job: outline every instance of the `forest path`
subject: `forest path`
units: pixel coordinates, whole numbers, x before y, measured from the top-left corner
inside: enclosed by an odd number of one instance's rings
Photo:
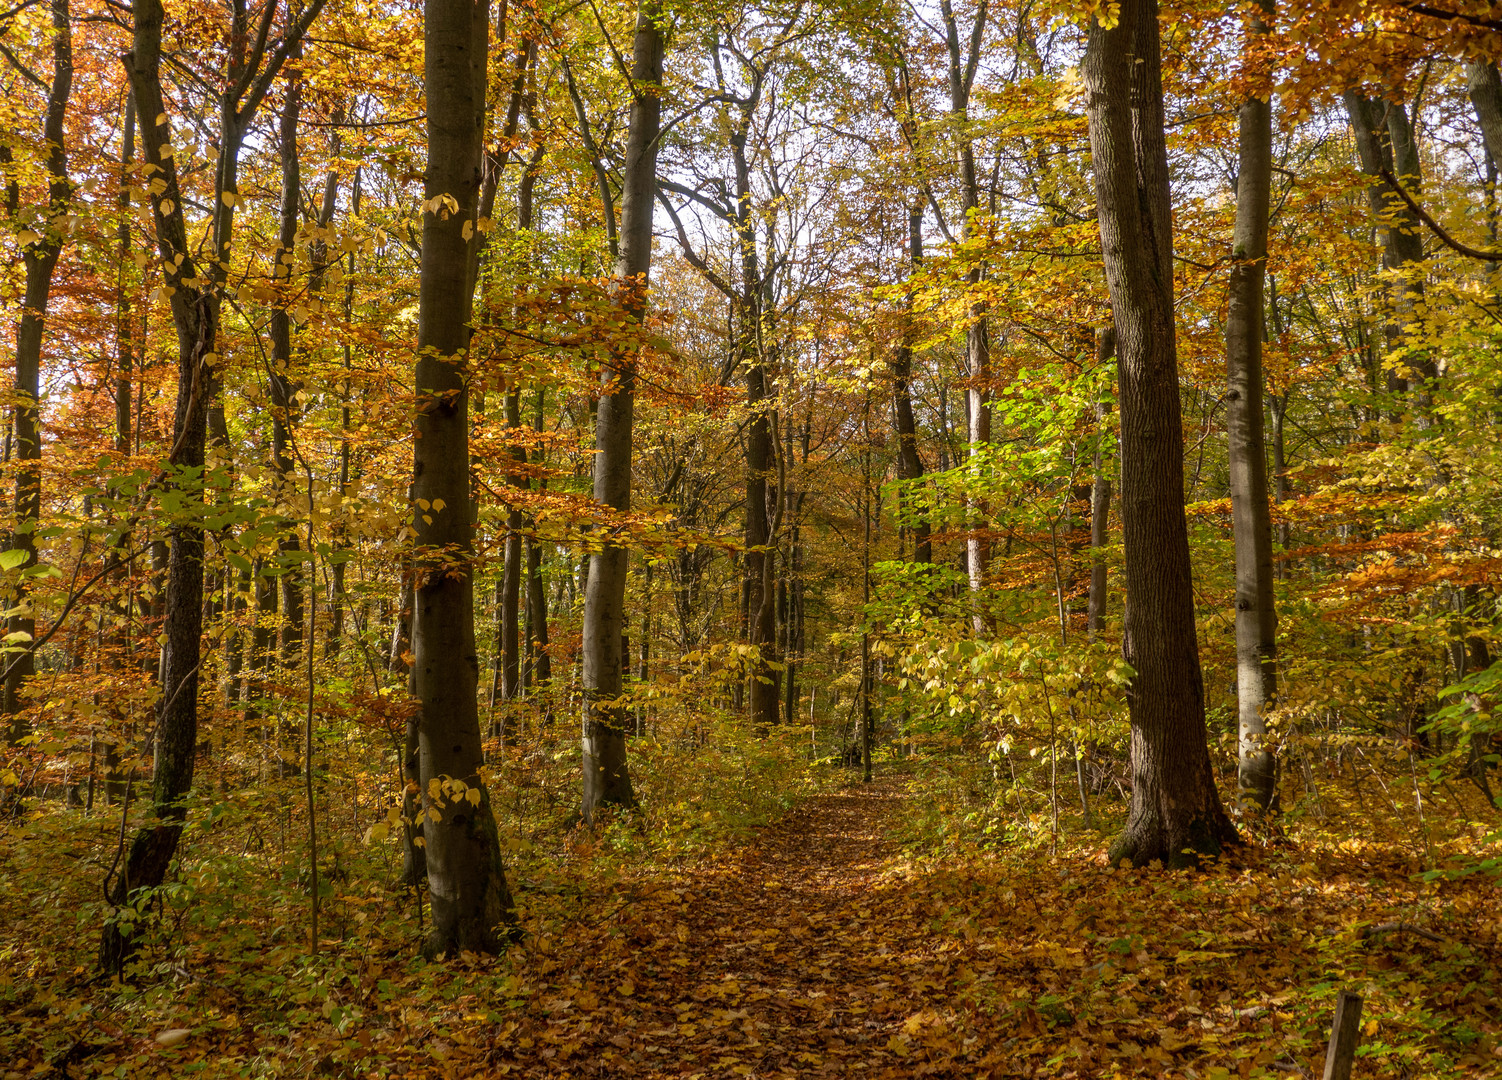
[[[806,801],[722,862],[687,868],[681,880],[643,898],[601,941],[560,944],[550,957],[561,976],[558,996],[537,993],[520,1028],[504,1033],[491,1058],[529,1075],[678,1077],[889,1076],[976,1076],[962,1064],[975,1041],[956,1032],[942,939],[933,934],[889,860],[897,853],[889,831],[906,795],[903,778],[892,776]]]

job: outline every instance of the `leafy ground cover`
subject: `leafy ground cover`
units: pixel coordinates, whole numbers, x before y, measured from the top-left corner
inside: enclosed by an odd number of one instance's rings
[[[418,924],[372,848],[351,847],[325,901],[323,950],[314,958],[294,922],[305,898],[292,874],[227,908],[206,901],[238,887],[200,838],[174,887],[200,895],[164,897],[164,926],[131,983],[93,980],[86,875],[67,871],[110,840],[106,822],[55,810],[6,835],[4,854],[6,933],[1,980],[4,1076],[841,1076],[1256,1077],[1318,1075],[1335,992],[1353,988],[1366,997],[1359,1077],[1502,1077],[1502,899],[1494,877],[1426,875],[1411,849],[1384,837],[1306,818],[1202,871],[1122,870],[1105,865],[1105,836],[1079,828],[1050,845],[1020,812],[1007,836],[980,827],[963,778],[940,760],[890,763],[869,786],[828,768],[779,775],[783,798],[743,804],[734,830],[689,831],[706,804],[686,798],[676,831],[624,823],[553,846],[510,839],[527,938],[505,958],[415,961]],[[18,891],[37,876],[45,839],[52,890]],[[1325,786],[1329,816],[1339,814],[1338,789]]]

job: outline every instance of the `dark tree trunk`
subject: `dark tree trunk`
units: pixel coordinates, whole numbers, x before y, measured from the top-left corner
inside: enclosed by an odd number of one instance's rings
[[[514,907],[504,873],[489,795],[480,774],[483,757],[477,702],[479,669],[474,630],[472,527],[470,509],[468,385],[464,369],[470,334],[470,228],[479,188],[486,109],[489,0],[425,0],[424,21],[428,156],[425,179],[418,329],[413,497],[416,540],[413,624],[414,683],[419,706],[417,740],[432,929],[423,951],[430,956],[499,951],[515,924]]]
[[[918,439],[911,392],[913,344],[917,337],[917,327],[911,311],[912,300],[910,295],[907,299],[908,309],[904,313],[901,339],[893,358],[895,426],[899,442],[899,479],[910,481],[920,479],[924,474],[924,466],[917,445]],[[921,202],[909,210],[909,275],[917,273],[921,267],[923,258],[923,210]],[[919,515],[913,523],[914,562],[929,564],[932,559],[929,524],[925,515]]]
[[[591,823],[601,805],[632,807],[635,803],[626,756],[626,711],[615,703],[621,696],[628,552],[624,546],[608,542],[591,556],[583,618],[583,778],[581,817]],[[637,13],[631,74],[633,93],[620,200],[622,215],[616,275],[620,303],[628,320],[639,321],[645,314],[651,257],[664,43],[657,0],[642,0]],[[601,373],[602,391],[597,409],[594,497],[600,503],[622,513],[630,510],[633,417],[636,355],[628,344],[617,344]]]
[[[528,583],[529,645],[533,659],[533,683],[539,687],[551,684],[551,657],[549,651],[548,607],[543,571],[543,547],[535,535],[536,520],[529,518],[529,525],[533,531],[526,543]],[[544,426],[545,390],[538,389],[533,428],[540,432]],[[540,464],[545,460],[540,449],[535,454],[535,463]],[[538,477],[539,490],[546,487],[546,477]]]
[[[523,517],[520,509],[513,506],[508,509],[503,571],[499,600],[500,608],[501,698],[508,703],[520,698],[521,675],[519,622],[523,555]],[[507,428],[514,433],[520,431],[520,390],[512,387],[504,397]],[[512,447],[511,452],[512,459],[525,461],[525,451],[519,447]],[[514,474],[508,478],[512,487],[524,486],[526,480]]]
[[[297,480],[292,452],[293,427],[298,409],[295,398],[300,386],[293,376],[293,329],[288,307],[297,291],[292,281],[301,194],[298,130],[302,86],[295,70],[289,79],[279,123],[282,184],[279,211],[278,245],[273,256],[272,283],[277,292],[270,314],[271,364],[269,383],[272,406],[272,464],[275,488],[280,502],[286,507],[296,498]],[[293,519],[287,521],[278,542],[281,621],[279,631],[281,667],[290,670],[297,665],[302,649],[304,575],[297,557],[301,547]]]
[[[1104,628],[1107,599],[1107,567],[1104,552],[1108,536],[1112,481],[1105,469],[1102,444],[1106,434],[1106,421],[1111,406],[1103,401],[1096,406],[1097,442],[1093,457],[1094,477],[1091,496],[1090,546],[1091,550],[1091,574],[1087,606],[1087,634],[1093,642]],[[1116,347],[1114,328],[1107,326],[1096,331],[1097,364],[1103,365],[1114,360]]]
[[[1108,30],[1092,19],[1082,73],[1089,96],[1088,119],[1104,258],[1117,338],[1122,467],[1121,505],[1127,598],[1122,652],[1136,673],[1128,692],[1133,768],[1131,811],[1125,830],[1112,846],[1111,859],[1143,865],[1155,859],[1176,867],[1200,854],[1213,855],[1238,839],[1219,799],[1208,751],[1184,500],[1183,446],[1175,338],[1168,168],[1164,134],[1157,0],[1122,0],[1119,23]]]
[[[1374,180],[1368,189],[1371,209],[1384,238],[1384,268],[1396,274],[1386,331],[1388,353],[1398,350],[1414,329],[1425,288],[1417,266],[1424,260],[1421,222],[1381,176],[1384,171],[1398,180],[1415,198],[1420,194],[1421,172],[1415,137],[1405,108],[1400,102],[1367,98],[1349,91],[1343,98],[1352,127],[1362,171]],[[1420,409],[1420,424],[1427,422],[1437,370],[1433,358],[1420,351],[1407,355],[1400,366],[1388,365],[1386,375],[1388,391],[1400,395],[1416,389],[1414,402]]]
[[[53,78],[49,88],[42,136],[46,144],[47,203],[36,239],[21,248],[26,280],[17,327],[14,381],[13,432],[17,465],[14,500],[14,527],[9,538],[12,548],[25,552],[24,569],[36,564],[35,534],[41,509],[40,374],[43,339],[53,278],[62,248],[66,215],[71,211],[72,189],[67,172],[64,124],[73,81],[73,59],[69,0],[50,0],[53,29]],[[0,712],[10,717],[9,742],[16,743],[26,734],[20,689],[35,671],[34,653],[28,648],[19,654],[0,654],[6,670]],[[7,620],[7,633],[28,635],[20,643],[28,646],[36,623],[22,585],[9,606],[19,610]]]
[[[1236,225],[1234,232],[1226,330],[1227,374],[1226,416],[1236,571],[1235,613],[1238,704],[1238,785],[1243,810],[1266,812],[1275,801],[1278,758],[1268,746],[1265,713],[1276,697],[1276,627],[1270,506],[1266,473],[1262,357],[1264,326],[1264,292],[1272,167],[1271,87],[1263,98],[1253,94],[1241,105]],[[1268,28],[1255,13],[1248,22],[1246,55],[1254,55]],[[1264,0],[1263,12],[1271,17],[1271,0]]]

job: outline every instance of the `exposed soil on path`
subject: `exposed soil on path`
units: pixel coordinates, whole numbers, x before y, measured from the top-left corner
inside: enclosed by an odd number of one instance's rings
[[[632,906],[595,942],[562,943],[547,958],[558,993],[537,992],[519,1025],[507,1024],[492,1052],[499,1069],[527,1075],[622,1076],[974,1076],[989,1073],[972,1052],[980,1041],[955,1028],[942,946],[915,915],[910,896],[883,867],[896,851],[887,833],[905,793],[900,779],[887,778],[805,802],[723,863],[694,868],[676,883]]]

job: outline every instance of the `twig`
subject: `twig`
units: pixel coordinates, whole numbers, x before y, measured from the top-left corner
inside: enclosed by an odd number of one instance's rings
[[[1367,940],[1383,933],[1410,933],[1436,943],[1446,943],[1448,939],[1406,921],[1398,920],[1362,927],[1357,936],[1362,940]]]

